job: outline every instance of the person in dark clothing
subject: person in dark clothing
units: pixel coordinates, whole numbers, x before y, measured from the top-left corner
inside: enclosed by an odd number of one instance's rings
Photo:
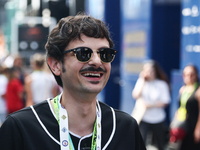
[[[80,13],[79,15],[62,18],[57,25],[51,32],[46,43],[47,58],[47,62],[57,82],[63,89],[63,93],[53,98],[26,108],[9,115],[0,130],[0,146],[1,150],[34,150],[38,149],[51,150],[132,150],[144,150],[146,149],[136,121],[129,115],[121,111],[115,109],[97,100],[97,94],[102,91],[108,81],[111,69],[111,64],[117,51],[113,49],[113,42],[110,38],[106,26],[102,21]]]
[[[181,119],[185,120],[186,124],[185,126],[186,130],[186,135],[183,139],[180,146],[180,150],[189,150],[187,149],[195,150],[199,150],[200,148],[200,117],[199,113],[200,103],[200,94],[199,81],[198,72],[197,68],[193,65],[190,64],[185,67],[183,71],[183,78],[185,85],[181,87],[180,92],[181,97],[180,100],[180,106],[177,112],[177,116],[180,120]]]
[[[170,133],[169,146],[171,149],[184,150],[189,150],[187,149],[195,150],[199,150],[200,148],[200,117],[199,113],[200,103],[200,93],[199,82],[198,71],[195,65],[189,64],[183,70],[183,77],[184,85],[180,88],[179,93],[179,107],[176,112],[174,118],[171,123],[170,128]]]

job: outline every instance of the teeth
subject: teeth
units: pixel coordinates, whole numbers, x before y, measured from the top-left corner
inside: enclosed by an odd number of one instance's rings
[[[82,75],[87,76],[91,76],[100,77],[100,74],[96,73],[97,74],[93,73],[86,73]]]

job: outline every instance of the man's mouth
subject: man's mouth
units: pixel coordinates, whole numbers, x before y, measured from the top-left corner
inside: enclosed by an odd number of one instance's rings
[[[82,75],[86,77],[97,78],[99,78],[104,74],[100,73],[83,73]]]
[[[99,67],[100,68],[87,67],[89,68],[84,68],[80,70],[81,75],[86,78],[90,80],[90,82],[95,82],[95,83],[100,81],[101,77],[105,74],[103,73],[106,73],[106,70]]]

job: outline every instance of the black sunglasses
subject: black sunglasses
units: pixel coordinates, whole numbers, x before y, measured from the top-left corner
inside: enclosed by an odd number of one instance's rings
[[[93,50],[87,47],[79,47],[77,48],[76,48],[64,51],[63,54],[65,54],[69,52],[74,52],[75,55],[78,61],[83,62],[87,62],[91,59],[93,51]],[[116,53],[117,53],[117,51],[111,48],[102,48],[98,50],[97,49],[97,53],[98,53],[100,58],[102,62],[107,63],[109,63],[113,61]]]

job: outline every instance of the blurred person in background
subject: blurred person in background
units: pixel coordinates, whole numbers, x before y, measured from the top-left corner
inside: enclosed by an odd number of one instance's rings
[[[14,57],[13,67],[18,68],[18,69],[20,72],[20,77],[19,78],[23,85],[24,85],[24,81],[25,75],[22,68],[23,66],[23,59],[22,58],[19,54],[15,56]]]
[[[180,101],[179,99],[180,106],[177,111],[175,115],[175,117],[182,121],[185,121],[185,126],[186,134],[182,141],[180,146],[180,150],[200,150],[200,117],[199,113],[200,103],[200,94],[199,81],[198,72],[197,68],[194,65],[190,64],[183,69],[183,77],[184,85],[179,89]]]
[[[170,91],[166,75],[165,74],[160,67],[157,62],[153,60],[149,60],[144,63],[143,70],[140,74],[135,86],[132,92],[132,95],[135,100],[141,99],[146,109],[143,116],[141,121],[139,124],[140,131],[142,135],[145,142],[146,142],[149,131],[152,131],[154,137],[157,142],[158,149],[160,150],[164,150],[165,142],[165,126],[164,124],[166,117],[165,107],[169,104],[171,99],[170,96]]]
[[[20,72],[19,78],[21,82],[23,85],[24,87],[25,81],[24,80],[26,75],[24,71],[23,66],[24,64],[22,63],[24,63],[22,58],[20,54],[13,56],[14,60],[13,63],[13,67],[17,68]],[[24,90],[23,97],[23,108],[25,105],[26,99],[26,95],[24,94],[26,94]]]
[[[48,98],[52,98],[56,96],[58,93],[58,88],[55,80],[52,74],[51,74],[47,71],[47,67],[45,70],[45,57],[43,54],[39,53],[35,53],[31,58],[30,63],[31,61],[31,66],[33,70],[33,72],[25,78],[25,82],[26,98],[26,106],[29,106],[40,102]]]
[[[3,123],[7,115],[7,109],[5,99],[6,88],[8,83],[8,80],[5,74],[6,68],[4,66],[0,66],[0,124]]]
[[[8,114],[10,114],[14,112],[23,108],[24,107],[23,102],[23,97],[24,89],[23,85],[20,80],[20,72],[19,68],[11,67],[13,68],[9,68],[8,71],[7,75],[8,77],[8,82],[6,90],[6,96],[5,94],[7,108],[8,112]]]

